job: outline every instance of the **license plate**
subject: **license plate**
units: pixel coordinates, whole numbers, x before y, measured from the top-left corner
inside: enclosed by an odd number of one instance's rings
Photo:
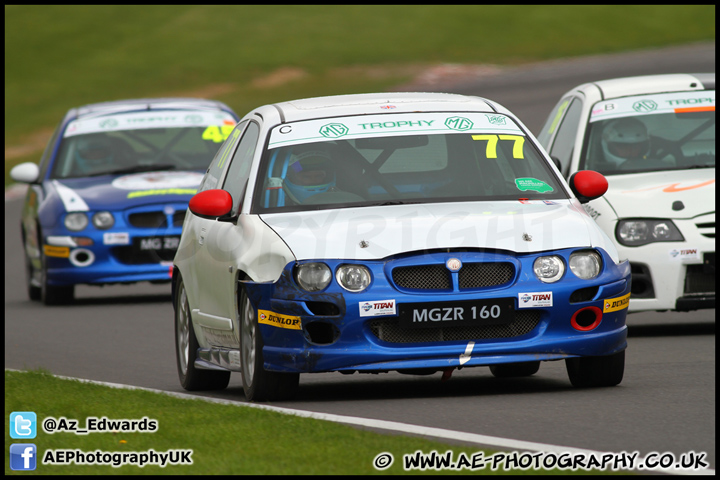
[[[179,236],[159,236],[157,237],[150,237],[136,238],[133,240],[134,246],[137,250],[142,251],[174,250],[178,249],[180,238]]]
[[[418,328],[458,326],[496,325],[513,323],[515,317],[514,298],[500,298],[488,300],[473,300],[453,302],[431,303],[398,304],[400,326],[404,328]]]

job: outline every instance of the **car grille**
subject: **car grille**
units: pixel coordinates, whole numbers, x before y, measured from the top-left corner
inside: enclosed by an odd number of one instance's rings
[[[392,280],[399,289],[423,290],[445,290],[449,291],[453,289],[451,272],[442,263],[433,265],[418,265],[397,267],[392,270]],[[464,264],[458,273],[458,289],[467,290],[499,286],[510,282],[513,278],[515,270],[513,264],[506,262],[496,263],[470,263]]]
[[[702,235],[708,238],[715,238],[715,222],[705,222],[701,223],[697,223],[696,226],[699,230]]]
[[[157,250],[142,252],[138,252],[131,246],[119,246],[111,248],[111,254],[118,262],[127,265],[157,264],[164,261],[171,261],[175,258],[176,250],[167,249],[165,250]]]
[[[533,330],[539,324],[541,312],[530,310],[516,312],[516,318],[512,323],[504,325],[464,326],[408,329],[401,328],[398,324],[399,319],[382,319],[372,320],[369,324],[371,332],[380,340],[391,343],[414,343],[460,341],[473,340],[509,338],[525,335]]]
[[[686,273],[684,292],[686,295],[715,293],[715,274],[711,272],[703,265],[688,265]]]
[[[137,228],[149,228],[154,229],[163,228],[167,228],[168,216],[162,211],[152,211],[146,212],[132,213],[128,215],[128,222],[133,226]],[[187,211],[184,210],[180,211],[175,211],[172,215],[172,222],[174,227],[182,227],[186,212]]]

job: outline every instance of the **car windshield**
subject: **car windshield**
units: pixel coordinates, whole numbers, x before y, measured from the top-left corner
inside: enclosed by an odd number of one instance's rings
[[[502,114],[454,113],[374,115],[316,120],[278,126],[271,132],[267,150],[263,156],[258,175],[253,205],[254,212],[278,212],[360,206],[442,202],[533,199],[547,200],[568,198],[558,179],[546,161],[511,118]]]
[[[715,167],[715,92],[699,91],[626,98],[598,103],[593,107],[579,169],[595,170],[605,175]]]
[[[169,111],[133,112],[80,119],[69,123],[65,130],[62,142],[52,168],[51,178],[66,178],[128,173],[158,170],[205,170],[223,141],[237,123],[230,114],[222,112],[189,111],[173,110]]]

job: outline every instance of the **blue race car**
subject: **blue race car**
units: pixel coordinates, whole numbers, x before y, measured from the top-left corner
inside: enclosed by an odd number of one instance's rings
[[[625,322],[630,292],[630,267],[581,205],[604,194],[608,181],[596,171],[579,172],[566,183],[538,142],[511,112],[491,100],[457,95],[394,93],[338,96],[298,100],[260,107],[244,116],[217,153],[189,207],[173,269],[177,363],[181,385],[188,390],[225,388],[233,371],[241,372],[246,399],[258,401],[287,398],[297,389],[300,374],[320,372],[373,373],[392,371],[422,374],[439,371],[447,378],[455,368],[488,366],[495,376],[524,376],[536,373],[542,361],[565,360],[570,381],[575,386],[614,386],[622,381],[627,332]]]
[[[172,260],[176,252],[189,199],[193,196],[209,164],[219,147],[237,123],[238,117],[227,105],[216,101],[188,98],[162,98],[117,101],[93,104],[71,109],[57,127],[39,163],[24,163],[12,168],[10,175],[16,181],[29,184],[22,212],[21,230],[26,260],[28,296],[33,300],[40,300],[47,305],[67,303],[74,299],[74,286],[78,284],[98,285],[146,281],[169,282],[172,275]]]

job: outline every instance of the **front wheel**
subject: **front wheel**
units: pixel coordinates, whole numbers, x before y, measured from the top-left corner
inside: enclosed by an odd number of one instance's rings
[[[42,263],[41,279],[40,296],[40,300],[46,305],[65,305],[73,303],[74,299],[74,285],[56,286],[48,283],[48,279],[46,261],[46,257],[43,252],[41,255]],[[30,286],[28,286],[28,291],[31,299],[33,294]]]
[[[284,373],[265,370],[262,352],[263,344],[256,317],[256,313],[244,289],[241,294],[239,303],[240,309],[241,333],[240,338],[241,364],[244,393],[248,401],[266,401],[283,400],[291,398],[295,395],[299,384],[299,373]]]
[[[194,364],[197,357],[197,351],[199,347],[194,331],[187,294],[181,276],[178,280],[174,309],[175,313],[175,329],[177,366],[180,382],[183,388],[190,391],[207,390],[217,390],[226,388],[229,382],[231,372],[200,369],[196,368]]]
[[[618,385],[622,380],[624,372],[625,356],[625,350],[608,356],[598,356],[569,358],[565,359],[567,372],[571,383],[575,387],[583,388],[590,387],[605,387]]]

